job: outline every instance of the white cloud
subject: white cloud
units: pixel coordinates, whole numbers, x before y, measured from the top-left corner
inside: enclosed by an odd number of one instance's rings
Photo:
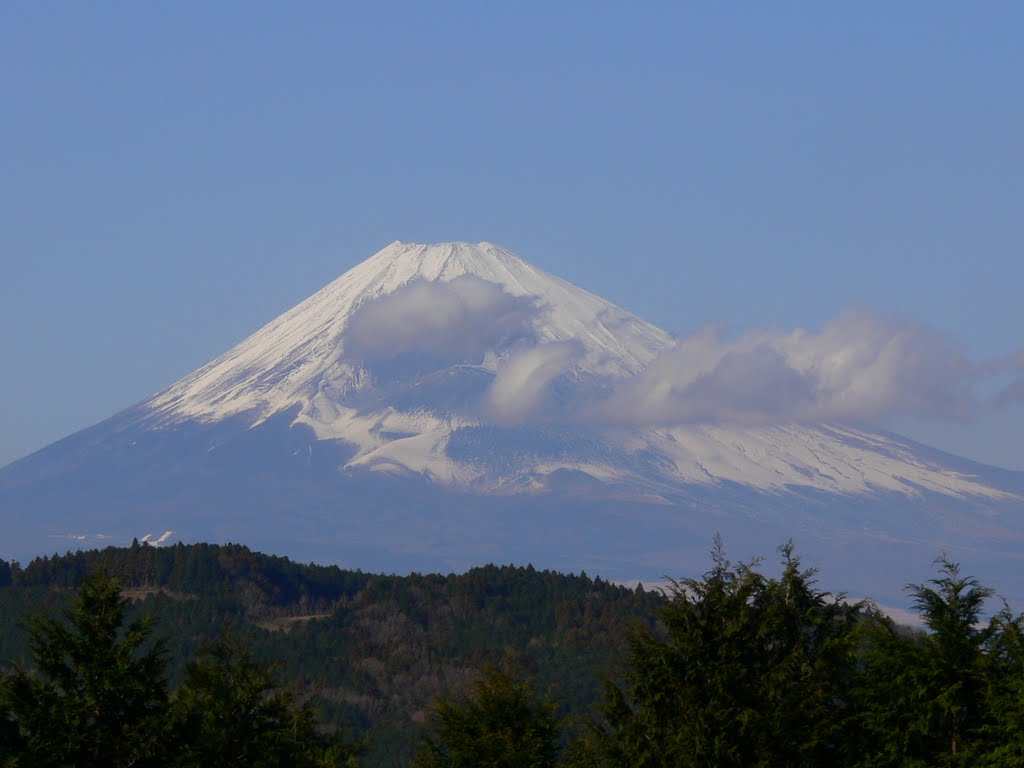
[[[582,354],[581,346],[571,341],[537,345],[519,350],[499,363],[497,374],[487,394],[486,411],[490,419],[499,424],[514,424],[537,419],[548,411],[550,404],[548,397],[552,381],[569,370]]]
[[[999,358],[975,361],[945,334],[923,326],[857,309],[842,313],[819,330],[753,330],[728,339],[719,328],[709,327],[681,340],[633,378],[583,381],[571,373],[584,354],[579,342],[538,344],[533,324],[540,310],[531,299],[509,295],[500,286],[469,275],[447,282],[414,282],[355,311],[343,338],[346,355],[362,361],[380,380],[415,381],[418,375],[461,363],[480,364],[489,353],[499,360],[495,377],[480,398],[470,396],[458,407],[489,422],[506,425],[535,421],[583,421],[589,426],[661,426],[691,423],[725,423],[752,425],[804,422],[876,423],[900,417],[951,420],[968,419],[985,408],[1024,400],[1024,350]],[[552,383],[561,377],[556,404]],[[995,396],[978,395],[1001,388]]]
[[[480,363],[488,350],[504,347],[520,340],[532,338],[532,320],[538,310],[531,300],[507,294],[500,286],[465,274],[451,281],[419,281],[411,283],[377,300],[366,303],[353,313],[343,338],[346,356],[364,361],[368,367],[398,372],[433,370],[459,363]]]
[[[882,319],[860,308],[843,313],[817,332],[760,330],[748,332],[736,340],[724,340],[719,331],[710,327],[681,341],[638,376],[622,382],[608,399],[587,409],[590,416],[619,424],[730,423],[756,424],[794,422],[872,422],[895,416],[919,416],[948,419],[969,418],[980,405],[974,389],[981,378],[1019,363],[1019,355],[1004,360],[975,363],[947,337],[935,330],[892,319]]]

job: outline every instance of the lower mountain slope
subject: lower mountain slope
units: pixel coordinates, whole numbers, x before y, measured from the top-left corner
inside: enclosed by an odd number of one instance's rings
[[[750,557],[792,537],[808,556],[827,565],[835,585],[891,603],[902,600],[899,588],[944,550],[987,581],[1014,586],[1024,570],[1024,519],[1021,475],[975,465],[887,436],[887,450],[912,451],[936,465],[958,466],[951,483],[974,477],[994,491],[988,495],[948,494],[904,476],[897,491],[880,485],[860,494],[784,484],[761,489],[729,478],[702,483],[649,482],[646,486],[613,483],[572,467],[554,466],[545,474],[526,474],[521,485],[500,493],[449,488],[420,473],[345,468],[355,449],[342,441],[320,439],[288,411],[252,426],[240,419],[209,423],[186,422],[158,430],[140,428],[135,414],[127,412],[0,470],[0,516],[4,521],[0,557],[26,558],[71,546],[127,542],[172,531],[174,540],[246,541],[259,548],[296,558],[385,571],[461,571],[482,562],[511,562],[565,570],[581,569],[620,581],[657,579],[700,562],[714,533],[722,533],[737,556]],[[466,434],[458,448],[471,460],[514,465],[520,453],[536,456],[536,435],[505,429]],[[604,450],[593,436],[548,431],[549,450]],[[767,474],[773,459],[758,459],[748,448],[748,458]]]

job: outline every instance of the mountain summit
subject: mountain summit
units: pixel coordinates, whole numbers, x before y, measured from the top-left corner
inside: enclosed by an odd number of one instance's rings
[[[912,576],[941,550],[966,544],[989,566],[1012,567],[1023,533],[1024,476],[975,464],[836,417],[863,413],[893,391],[885,384],[885,355],[843,330],[740,342],[723,352],[707,334],[680,341],[635,315],[537,268],[494,243],[415,244],[394,242],[192,374],[118,415],[0,470],[0,508],[11,552],[22,556],[49,548],[47,536],[122,539],[172,529],[185,539],[234,539],[292,554],[344,561],[350,565],[401,570],[459,567],[486,559],[532,561],[565,569],[586,568],[617,578],[648,578],[674,572],[704,552],[716,530],[737,546],[761,553],[792,536],[811,555],[829,559],[838,578],[863,576],[864,558],[889,577],[907,562]]]
[[[358,322],[373,305],[396,293],[400,295],[385,308],[393,314],[384,323],[398,358],[411,341],[429,345],[449,337],[480,335],[480,321],[495,325],[494,337],[455,351],[467,353],[457,363],[477,363],[494,374],[495,357],[485,359],[479,354],[495,350],[475,348],[490,341],[517,341],[526,333],[536,341],[547,343],[573,341],[587,351],[581,368],[594,373],[635,374],[673,343],[669,334],[600,298],[536,268],[509,251],[490,243],[445,243],[428,245],[394,242],[354,268],[217,359],[146,402],[148,407],[173,419],[191,418],[216,419],[244,412],[265,416],[291,405],[301,405],[303,415],[314,420],[317,404],[323,405],[326,392],[350,391],[365,380],[362,360],[369,353],[375,360],[389,351],[364,336],[382,328],[366,329],[360,338]],[[431,291],[425,283],[448,287]],[[503,338],[502,331],[513,330],[512,338]]]

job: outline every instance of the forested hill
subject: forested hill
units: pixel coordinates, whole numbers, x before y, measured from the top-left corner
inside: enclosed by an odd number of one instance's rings
[[[585,711],[599,696],[601,678],[610,671],[623,646],[626,628],[639,622],[652,627],[664,599],[659,592],[625,588],[584,574],[567,575],[525,567],[487,565],[459,575],[386,576],[301,563],[253,552],[241,545],[180,544],[163,548],[134,544],[130,547],[77,552],[36,559],[24,566],[0,561],[0,662],[25,658],[29,652],[23,619],[40,610],[56,614],[88,573],[99,568],[120,579],[137,612],[151,612],[157,620],[156,635],[167,639],[172,656],[170,671],[174,684],[203,645],[227,632],[247,639],[260,659],[277,662],[282,679],[318,696],[328,721],[347,726],[353,735],[371,734],[366,765],[406,765],[433,699],[464,688],[483,666],[511,656],[571,714]]]
[[[880,768],[897,765],[1014,768],[1024,764],[1024,617],[1005,607],[984,622],[985,605],[997,593],[941,557],[932,578],[906,587],[927,632],[906,633],[870,607],[822,592],[789,543],[779,548],[782,571],[767,577],[753,564],[731,563],[717,540],[707,573],[671,585],[668,597],[591,578],[492,565],[460,575],[381,576],[299,564],[254,553],[244,547],[199,545],[161,550],[142,545],[39,559],[24,567],[4,563],[0,591],[0,655],[22,662],[0,673],[0,765],[252,766],[470,768],[491,765],[579,768],[806,766]],[[312,711],[308,694],[318,695],[323,712]],[[36,615],[24,630],[16,618]],[[167,640],[167,656],[153,634]]]

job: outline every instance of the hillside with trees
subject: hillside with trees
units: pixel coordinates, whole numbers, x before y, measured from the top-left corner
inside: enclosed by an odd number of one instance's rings
[[[940,557],[933,578],[906,586],[926,630],[908,632],[869,606],[824,593],[789,545],[780,548],[781,572],[769,578],[756,563],[731,563],[717,541],[704,576],[672,583],[666,593],[627,589],[597,579],[507,566],[478,568],[461,575],[382,576],[295,563],[233,545],[145,546],[77,553],[0,566],[1,654],[12,661],[0,678],[0,766],[66,765],[443,766],[553,766],[611,768],[739,766],[1019,766],[1024,758],[1024,619],[1006,607],[986,619],[985,606],[995,593]]]
[[[653,626],[663,598],[659,592],[625,588],[588,575],[565,575],[533,568],[489,565],[458,575],[385,576],[299,563],[250,551],[245,546],[196,544],[159,548],[136,544],[130,547],[71,553],[36,559],[23,567],[5,562],[8,586],[0,589],[0,660],[29,661],[29,628],[20,621],[40,611],[57,616],[90,573],[100,570],[117,580],[129,602],[127,617],[153,616],[153,633],[166,643],[168,680],[172,690],[185,678],[187,661],[195,659],[207,645],[226,635],[249,648],[253,660],[268,664],[303,697],[315,695],[318,716],[354,739],[367,738],[366,765],[406,766],[423,732],[434,699],[462,691],[487,665],[510,662],[533,676],[537,686],[558,696],[567,714],[582,714],[599,697],[602,678],[611,673],[628,629],[636,623]]]

